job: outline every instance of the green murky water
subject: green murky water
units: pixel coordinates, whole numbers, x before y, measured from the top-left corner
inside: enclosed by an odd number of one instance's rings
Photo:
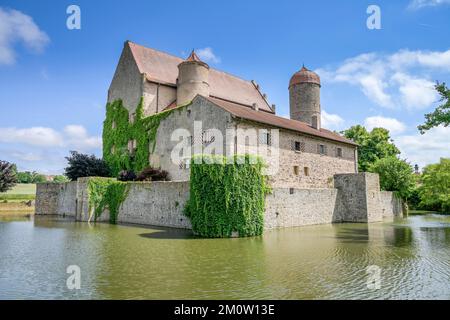
[[[261,237],[238,239],[196,239],[186,231],[155,228],[144,228],[103,224],[91,225],[58,218],[36,218],[32,220],[0,220],[0,299],[93,299],[321,299],[450,299],[450,216],[416,216],[394,223],[324,225],[271,231]],[[81,290],[69,290],[66,285],[67,276],[66,269],[69,265],[78,265],[81,270]],[[366,269],[370,264],[380,267],[379,290],[369,289],[366,284],[371,275]]]

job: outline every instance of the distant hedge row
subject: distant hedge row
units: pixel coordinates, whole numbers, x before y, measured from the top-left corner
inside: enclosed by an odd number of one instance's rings
[[[190,186],[190,198],[187,203],[185,213],[190,219],[194,233],[204,237],[230,237],[237,233],[240,237],[261,235],[264,227],[264,214],[265,196],[269,191],[265,177],[262,172],[264,164],[261,158],[249,155],[239,155],[231,157],[215,156],[203,156],[194,156],[191,161]]]

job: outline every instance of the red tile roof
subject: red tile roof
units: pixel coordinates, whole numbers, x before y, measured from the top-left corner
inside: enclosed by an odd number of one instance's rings
[[[211,68],[209,74],[210,95],[218,97],[246,105],[253,105],[255,102],[261,110],[265,110],[269,112],[274,112],[266,100],[253,82],[245,80],[221,71]],[[166,53],[142,46],[128,41],[127,44],[130,48],[140,72],[145,73],[148,80],[164,83],[171,85],[176,85],[176,80],[178,76],[178,65],[185,60]]]
[[[296,84],[303,83],[315,83],[320,85],[320,77],[314,72],[309,70],[305,67],[303,66],[301,70],[297,72],[292,76],[290,80],[289,87]]]
[[[356,143],[334,132],[322,128],[319,130],[313,128],[307,124],[300,121],[285,118],[277,116],[271,113],[261,111],[257,111],[251,108],[217,98],[211,97],[203,97],[216,105],[227,111],[236,117],[281,128],[298,132],[309,135],[339,142],[356,146]]]

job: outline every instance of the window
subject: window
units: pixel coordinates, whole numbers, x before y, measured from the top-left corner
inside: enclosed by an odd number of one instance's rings
[[[259,143],[261,144],[270,146],[271,144],[271,134],[268,132],[264,130],[264,131],[260,133],[260,139]]]
[[[289,188],[289,191],[291,195],[294,194],[294,188]]]
[[[130,113],[129,116],[129,123],[133,124],[135,120],[135,113]]]
[[[300,141],[295,141],[294,146],[294,150],[297,151],[301,151],[301,145]]]
[[[181,160],[179,166],[180,170],[186,170],[190,168],[190,159],[188,158]]]
[[[129,140],[128,143],[128,149],[129,153],[133,154],[135,151],[137,147],[137,143],[136,139],[132,140]]]
[[[305,176],[309,176],[310,175],[309,168],[310,167],[304,167],[304,174]]]
[[[203,145],[207,145],[215,141],[215,138],[212,132],[208,130],[204,131],[203,130],[202,137],[202,141]]]
[[[327,151],[327,149],[325,145],[321,144],[319,144],[318,147],[318,153],[322,155],[326,155]]]
[[[342,156],[342,148],[337,148],[337,157],[342,158],[343,154]]]
[[[293,167],[294,169],[294,173],[295,175],[299,175],[299,166],[295,166]]]
[[[187,117],[190,117],[191,113],[191,110],[187,110]]]

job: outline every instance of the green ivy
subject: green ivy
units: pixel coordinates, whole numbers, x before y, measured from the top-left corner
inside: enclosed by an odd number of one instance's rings
[[[203,156],[194,156],[191,161],[190,180],[190,196],[185,209],[185,213],[190,219],[194,233],[206,237],[231,237],[233,232],[238,232],[240,237],[262,235],[264,226],[264,217],[265,195],[270,191],[267,185],[265,176],[261,173],[264,165],[260,157],[249,155],[238,155],[227,158],[222,156]]]
[[[87,186],[89,201],[89,213],[93,208],[94,212],[94,221],[108,208],[110,215],[109,222],[116,225],[119,208],[128,195],[129,185],[125,182],[121,182],[111,178],[105,178],[95,177],[88,180],[88,188]]]
[[[143,109],[143,99],[141,98],[140,102],[136,109],[135,118],[133,123],[129,123],[129,113],[120,99],[106,105],[106,117],[103,126],[103,158],[109,166],[114,177],[122,170],[132,170],[136,172],[140,171],[149,165],[149,158],[150,152],[154,152],[156,144],[156,139],[157,131],[161,121],[171,114],[175,109],[173,109],[155,114],[151,116],[145,117]],[[128,141],[136,139],[136,150],[132,155],[128,150]],[[114,146],[116,152],[111,152]]]

